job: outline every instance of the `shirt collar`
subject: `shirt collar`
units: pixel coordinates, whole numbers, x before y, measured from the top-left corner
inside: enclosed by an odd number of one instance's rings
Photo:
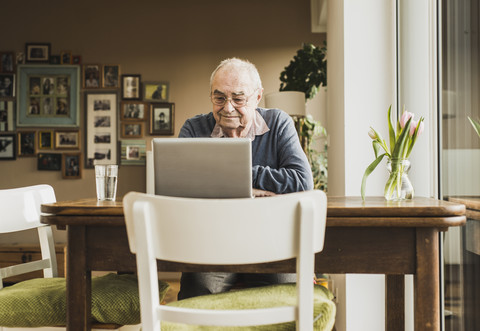
[[[245,137],[250,138],[252,142],[254,140],[256,135],[262,135],[269,131],[270,130],[266,123],[264,119],[256,109],[255,111],[255,116],[253,124]],[[219,138],[226,137],[221,127],[217,124],[215,124],[214,128],[211,134],[211,137],[215,138]]]

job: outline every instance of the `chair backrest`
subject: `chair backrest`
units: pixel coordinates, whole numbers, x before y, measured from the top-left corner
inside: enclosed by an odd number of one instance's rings
[[[158,330],[160,315],[163,319],[174,321],[179,316],[169,315],[168,308],[159,305],[156,286],[157,278],[156,259],[187,263],[235,265],[276,261],[297,257],[297,288],[299,305],[303,306],[297,313],[287,314],[283,311],[277,310],[277,316],[305,318],[312,323],[313,309],[313,288],[314,254],[323,250],[326,220],[326,194],[321,191],[307,191],[262,198],[222,199],[199,199],[158,196],[134,192],[129,193],[123,198],[123,203],[128,236],[131,251],[137,254],[137,265],[139,280],[142,320],[143,326],[150,330]],[[204,320],[191,317],[198,312],[193,312],[189,317],[180,319],[193,324]],[[280,323],[266,319],[263,324]],[[238,316],[231,315],[226,320],[231,321]],[[236,319],[245,321],[245,316]]]
[[[3,287],[3,279],[9,277],[43,269],[45,277],[53,277],[57,276],[57,266],[53,236],[51,227],[40,223],[40,206],[44,203],[51,203],[56,201],[54,191],[52,187],[48,185],[35,185],[33,186],[0,190],[0,208],[1,212],[0,225],[0,233],[8,233],[33,229],[37,229],[39,238],[42,255],[42,260],[25,263],[0,269],[0,288]]]
[[[154,240],[155,258],[178,262],[204,264],[243,264],[282,260],[297,257],[299,244],[297,235],[302,209],[299,203],[304,201],[313,203],[314,212],[313,247],[317,253],[323,248],[325,226],[326,204],[326,195],[319,190],[280,195],[266,198],[242,199],[198,199],[158,196],[132,192],[126,195],[123,201],[131,252],[136,253],[135,229],[134,223],[138,221],[142,213],[151,213],[144,216],[151,219],[151,235]],[[192,249],[192,247],[201,247],[202,249]],[[147,202],[140,208],[141,202]],[[138,209],[134,210],[134,202]]]

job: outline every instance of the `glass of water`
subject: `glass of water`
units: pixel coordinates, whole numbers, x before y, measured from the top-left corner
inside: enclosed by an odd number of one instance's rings
[[[100,201],[115,201],[116,197],[117,186],[118,170],[118,165],[95,165],[96,186],[97,200]]]

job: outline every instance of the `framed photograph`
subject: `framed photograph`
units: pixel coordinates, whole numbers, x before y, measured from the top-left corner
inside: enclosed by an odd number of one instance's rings
[[[42,130],[38,131],[38,148],[41,149],[53,149],[54,147],[54,134],[52,130]]]
[[[121,165],[146,165],[146,144],[145,140],[121,140]]]
[[[15,101],[13,100],[0,100],[0,132],[10,131],[14,131],[15,129],[15,116],[14,118],[15,110]]]
[[[79,149],[80,147],[80,132],[78,131],[56,131],[55,134],[55,148],[58,149]]]
[[[62,158],[62,154],[58,153],[39,153],[37,156],[37,170],[57,171],[61,170]]]
[[[25,50],[26,58],[26,62],[29,63],[49,63],[50,58],[50,54],[51,44],[49,43],[26,43]]]
[[[136,101],[121,101],[120,117],[121,121],[142,121],[146,120],[147,104],[148,103]]]
[[[65,179],[80,179],[81,177],[81,153],[64,153],[66,154],[62,154],[62,177]]]
[[[84,64],[83,67],[83,87],[87,89],[94,88],[100,88],[101,86],[101,68],[99,64]]]
[[[15,160],[16,158],[16,138],[15,134],[0,134],[0,160]]]
[[[86,154],[85,161],[85,168],[91,168],[96,164],[109,164],[117,162],[117,124],[118,102],[118,92],[97,91],[95,92],[90,91],[85,93],[84,103],[86,124],[85,125],[86,135],[85,142]]]
[[[79,67],[74,65],[64,65],[60,66],[44,65],[20,65],[18,71],[19,75],[17,85],[18,96],[17,109],[17,127],[78,127],[80,114],[79,103],[79,92],[80,86]]]
[[[0,72],[7,73],[14,73],[15,71],[15,57],[13,52],[0,52]]]
[[[140,138],[144,136],[144,123],[140,122],[125,122],[121,124],[121,138]]]
[[[122,99],[127,100],[140,100],[140,94],[141,92],[140,87],[141,75],[136,74],[138,75],[122,75],[121,77],[122,91]]]
[[[72,63],[78,65],[80,65],[82,62],[82,57],[79,55],[73,55],[72,58]]]
[[[102,87],[107,88],[119,88],[120,76],[120,66],[118,65],[103,65],[102,70]]]
[[[50,64],[57,65],[61,64],[61,56],[59,55],[51,55],[50,58]]]
[[[23,52],[16,52],[16,64],[17,66],[21,64],[24,64],[25,62],[25,53]]]
[[[61,64],[72,64],[72,52],[70,51],[62,51],[60,55],[61,57]]]
[[[168,102],[169,84],[168,82],[144,82],[143,84],[144,96],[144,101],[159,102]]]
[[[0,76],[0,96],[1,98],[5,97],[7,98],[11,98],[15,97],[15,74],[7,74],[1,73]]]
[[[34,131],[26,131],[24,132],[18,132],[18,156],[31,157],[36,155],[36,132]]]
[[[150,135],[174,135],[174,103],[152,103],[150,107]]]

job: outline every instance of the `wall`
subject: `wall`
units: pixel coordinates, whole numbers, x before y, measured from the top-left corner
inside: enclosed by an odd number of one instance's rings
[[[209,87],[210,74],[221,59],[234,56],[246,58],[256,64],[262,77],[266,93],[279,90],[279,73],[290,61],[303,42],[311,42],[321,46],[326,34],[310,33],[310,0],[294,1],[290,0],[264,1],[247,0],[240,3],[219,0],[203,1],[94,1],[90,0],[73,2],[56,0],[44,2],[30,1],[9,1],[2,4],[2,18],[0,22],[0,51],[23,51],[26,42],[51,42],[53,55],[69,49],[73,54],[82,56],[83,63],[120,64],[122,74],[141,74],[142,81],[170,81],[170,101],[175,103],[175,137],[186,119],[196,114],[210,112]],[[93,169],[84,169],[82,180],[62,180],[60,172],[36,171],[36,158],[19,157],[16,161],[0,161],[0,189],[46,182],[54,186],[58,200],[95,197]],[[118,196],[122,196],[130,190],[145,191],[145,166],[121,166],[119,170]],[[148,149],[151,138],[146,136]],[[82,126],[81,136],[85,137]]]

